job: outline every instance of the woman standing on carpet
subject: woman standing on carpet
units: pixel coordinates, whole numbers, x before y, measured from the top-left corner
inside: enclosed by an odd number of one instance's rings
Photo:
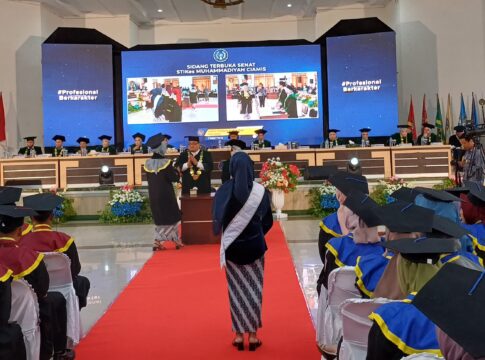
[[[231,157],[230,168],[231,180],[227,181],[220,187],[215,196],[213,210],[214,231],[217,235],[222,229],[221,250],[221,266],[226,268],[232,324],[233,331],[237,334],[232,344],[241,352],[244,348],[244,334],[248,332],[249,350],[253,351],[263,343],[257,337],[256,331],[262,326],[261,317],[263,283],[264,273],[264,255],[267,249],[264,235],[271,229],[273,222],[269,195],[262,185],[254,182],[254,173],[253,164],[247,153],[239,152]]]
[[[177,250],[183,246],[178,236],[178,225],[181,218],[181,213],[176,198],[172,183],[179,181],[178,173],[172,165],[172,161],[164,157],[170,136],[159,133],[151,137],[148,140],[146,145],[153,150],[152,158],[147,160],[144,166],[147,176],[149,197],[150,205],[155,225],[155,241],[153,251],[165,250],[164,241],[174,241]]]

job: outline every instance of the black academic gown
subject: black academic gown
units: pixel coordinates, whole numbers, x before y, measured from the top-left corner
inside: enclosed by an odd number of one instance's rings
[[[162,108],[162,112],[166,120],[170,122],[181,122],[182,118],[182,112],[181,108],[175,100],[171,98],[168,97],[164,100]]]
[[[228,160],[224,160],[220,163],[222,164],[221,169],[221,179],[222,183],[224,183],[229,180],[230,180],[230,159],[226,159]]]
[[[173,183],[179,181],[179,177],[177,172],[174,168],[171,161],[169,161],[157,172],[144,168],[147,173],[149,200],[153,218],[155,225],[172,225],[177,223],[181,218],[181,214],[178,205],[173,186]],[[154,154],[153,158],[157,158],[158,154]]]
[[[409,143],[409,144],[413,144],[412,135],[411,133],[407,133],[407,136],[405,137],[401,137],[400,133],[396,133],[392,135],[392,139],[395,140],[396,144],[397,145]]]
[[[31,148],[25,147],[23,147],[19,149],[18,154],[21,155],[30,156],[31,154]],[[35,146],[34,147],[36,155],[42,154],[43,153],[41,147]]]
[[[288,118],[298,118],[297,105],[297,101],[295,95],[291,95],[286,97],[284,104],[285,111],[287,112]]]
[[[54,147],[51,152],[52,156],[55,157],[60,157],[64,155],[62,153],[64,149],[64,147],[63,147],[59,149],[58,149],[55,147]]]
[[[146,154],[148,153],[148,147],[146,145],[142,145],[140,148],[135,150],[135,146],[133,143],[130,147],[130,150],[131,154],[139,153]]]
[[[108,148],[104,148],[101,146],[97,147],[96,150],[97,152],[108,155],[116,155],[116,150],[114,146],[110,145]]]
[[[258,148],[271,148],[271,142],[267,140],[262,141],[264,142],[259,142],[259,140],[255,140],[254,142],[253,140],[253,144],[256,144]]]
[[[449,145],[453,146],[457,148],[461,148],[461,143],[456,134],[449,136],[449,142],[448,140]]]
[[[432,133],[431,133],[428,144],[426,145],[429,145],[434,142],[437,142],[438,140],[436,134]],[[419,135],[416,142],[416,145],[422,145],[421,142],[423,135]]]
[[[213,161],[210,152],[204,150],[200,150],[198,154],[194,157],[198,162],[203,155],[203,160],[202,162],[204,169],[197,180],[194,180],[190,173],[190,169],[186,169],[185,171],[182,171],[183,164],[187,163],[188,159],[188,151],[181,153],[177,161],[177,166],[182,172],[182,194],[189,194],[191,189],[196,186],[199,194],[209,194],[211,191],[211,172],[213,168]],[[194,173],[199,169],[194,167]]]

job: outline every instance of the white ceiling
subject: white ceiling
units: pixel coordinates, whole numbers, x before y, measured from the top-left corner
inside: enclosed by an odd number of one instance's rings
[[[215,9],[199,0],[33,0],[47,6],[58,15],[64,17],[82,17],[88,14],[105,15],[129,15],[134,22],[140,25],[149,24],[159,20],[178,22],[196,22],[216,20],[222,18],[231,18],[240,20],[261,19],[270,19],[285,16],[307,17],[313,16],[318,8],[331,8],[356,4],[371,6],[383,6],[391,0],[245,0],[243,4],[229,7],[225,10]],[[10,0],[22,2],[26,0]]]

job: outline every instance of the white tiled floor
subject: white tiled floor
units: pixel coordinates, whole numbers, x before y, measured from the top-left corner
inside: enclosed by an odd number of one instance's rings
[[[78,248],[82,265],[81,273],[89,278],[91,282],[91,288],[88,300],[88,307],[82,310],[81,315],[84,333],[88,332],[149,258],[152,254],[153,225],[102,225],[90,223],[72,223],[64,226],[59,226],[58,230],[68,233],[74,237]],[[298,277],[313,319],[315,319],[317,301],[315,285],[321,268],[317,245],[318,231],[318,220],[299,218],[291,219],[281,222],[294,262]]]

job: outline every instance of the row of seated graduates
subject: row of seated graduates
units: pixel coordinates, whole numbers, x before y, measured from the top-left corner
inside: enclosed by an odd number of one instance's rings
[[[336,196],[340,206],[336,212],[324,217],[320,223],[319,250],[323,268],[317,283],[319,306],[317,322],[317,344],[323,355],[330,359],[337,354],[343,341],[341,328],[331,328],[334,324],[326,312],[331,311],[327,303],[329,274],[337,269],[349,266],[355,270],[355,289],[362,299],[390,299],[388,303],[379,306],[368,316],[373,323],[369,331],[366,356],[367,360],[388,359],[398,359],[420,352],[427,352],[450,359],[469,359],[485,357],[485,344],[478,334],[485,318],[485,289],[483,262],[485,258],[485,186],[467,181],[464,188],[456,188],[445,191],[423,188],[402,188],[390,195],[395,201],[383,206],[378,205],[370,198],[366,177],[337,171],[327,179],[336,189]],[[444,286],[438,291],[440,283],[458,281],[460,277],[468,279],[468,283],[459,283],[455,289]],[[387,230],[382,238],[377,230],[377,225],[384,225]],[[463,301],[463,305],[457,306],[457,301]]]
[[[28,196],[23,199],[24,207],[14,205],[20,200],[21,189],[12,187],[0,187],[0,264],[5,270],[4,284],[0,298],[0,311],[3,315],[0,332],[4,334],[3,344],[10,344],[2,348],[6,353],[1,359],[25,359],[25,347],[23,343],[19,343],[18,326],[8,323],[11,311],[10,307],[11,299],[10,282],[16,280],[23,279],[31,286],[36,295],[39,306],[40,328],[40,359],[72,359],[75,355],[72,349],[73,344],[67,337],[67,301],[61,293],[49,290],[49,275],[43,259],[45,253],[57,252],[65,254],[69,258],[71,265],[71,275],[75,292],[79,300],[79,309],[87,306],[87,297],[90,287],[89,279],[80,275],[81,266],[76,245],[72,237],[64,233],[52,230],[53,210],[62,203],[63,199],[52,193],[44,193]],[[26,216],[31,218],[32,224],[23,223]]]

